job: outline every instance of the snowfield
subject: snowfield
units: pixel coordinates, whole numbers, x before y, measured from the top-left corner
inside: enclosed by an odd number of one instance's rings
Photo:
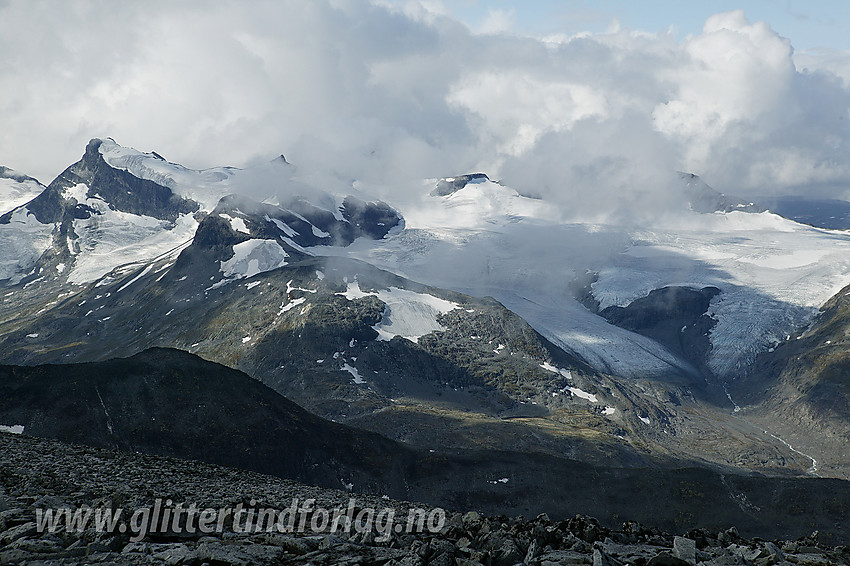
[[[345,362],[342,366],[341,371],[347,371],[352,375],[352,379],[353,383],[358,384],[366,384],[366,382],[356,368]]]
[[[394,287],[373,292],[365,292],[361,290],[358,281],[348,283],[346,292],[338,294],[352,300],[368,296],[375,296],[386,305],[381,322],[373,327],[379,334],[379,340],[390,340],[398,335],[417,343],[419,338],[432,332],[446,330],[437,321],[437,317],[460,307],[460,305],[428,294],[420,293]]]
[[[426,196],[399,209],[406,218],[406,230],[377,242],[359,240],[345,250],[318,246],[309,251],[326,255],[348,255],[420,282],[479,296],[492,296],[528,321],[542,335],[568,351],[579,355],[599,370],[626,377],[697,372],[694,368],[658,343],[612,325],[574,300],[568,284],[588,271],[599,274],[591,289],[601,308],[614,305],[624,306],[658,288],[672,285],[720,287],[722,293],[713,300],[709,312],[718,322],[709,336],[713,349],[708,365],[723,379],[736,377],[760,351],[764,351],[810,323],[821,305],[850,281],[850,234],[808,227],[769,213],[734,212],[705,214],[688,211],[660,218],[652,228],[560,221],[553,206],[520,195],[506,187],[487,181],[470,185],[446,197]]]
[[[567,387],[562,391],[569,391],[572,395],[589,401],[597,404],[598,400],[595,394],[592,394],[575,387]]]
[[[422,228],[428,229],[441,228],[453,229],[462,228],[473,230],[489,229],[494,226],[514,223],[526,218],[555,220],[555,209],[543,201],[522,196],[512,189],[486,179],[477,179],[472,181],[459,191],[444,197],[429,197],[406,210],[402,211],[406,227],[411,229]],[[420,194],[427,194],[434,185],[435,180],[428,180],[420,187],[415,188]]]
[[[224,167],[196,171],[158,158],[152,154],[144,153],[128,147],[121,146],[110,139],[103,139],[99,150],[107,164],[114,168],[126,171],[139,178],[149,180],[169,188],[179,195],[200,203],[203,209],[208,211],[213,210],[222,197],[233,192],[230,180],[236,170]]]
[[[22,425],[0,425],[0,432],[19,435],[23,434],[24,428],[26,428]]]
[[[250,239],[233,246],[234,256],[228,260],[221,262],[220,270],[226,278],[237,279],[251,277],[260,273],[273,270],[286,265],[286,259],[288,255],[275,240]]]
[[[111,209],[104,201],[98,198],[86,198],[82,195],[74,195],[78,202],[82,203],[99,212],[86,219],[73,220],[74,231],[79,237],[71,245],[71,252],[75,257],[74,265],[68,275],[68,282],[80,285],[94,281],[119,266],[131,263],[143,263],[178,247],[188,244],[193,237],[198,224],[192,215],[181,215],[174,224],[151,217],[122,212]]]
[[[50,245],[52,241],[53,224],[42,224],[24,208],[18,208],[12,213],[10,224],[0,224],[0,280],[8,280],[12,285],[21,281],[33,267],[41,255]]]
[[[327,209],[340,219],[339,205],[342,201],[342,195],[330,195],[293,177],[293,169],[284,162],[277,160],[247,169],[239,169],[231,167],[218,167],[201,170],[194,170],[169,162],[154,155],[119,145],[109,138],[102,140],[99,150],[105,161],[113,168],[123,170],[141,179],[147,179],[170,189],[179,196],[190,199],[200,204],[203,211],[212,211],[222,197],[233,194],[247,195],[256,200],[278,205],[282,197],[297,195],[305,197],[314,205]]]
[[[0,177],[0,215],[15,209],[26,204],[37,196],[46,188],[35,180],[25,180],[21,182],[9,177]],[[20,175],[14,171],[7,169],[6,175],[13,176]]]

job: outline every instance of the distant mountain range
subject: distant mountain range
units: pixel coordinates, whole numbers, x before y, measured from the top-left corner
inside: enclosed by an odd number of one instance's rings
[[[846,310],[840,289],[850,281],[850,238],[843,232],[805,225],[713,190],[693,175],[682,175],[685,209],[660,212],[655,226],[576,221],[545,200],[524,196],[480,173],[422,181],[395,205],[369,196],[369,187],[352,185],[351,194],[334,194],[298,176],[297,168],[280,158],[257,168],[193,170],[99,138],[88,143],[83,156],[48,185],[4,168],[0,172],[0,409],[0,426],[23,425],[25,434],[233,465],[332,486],[483,507],[494,491],[509,499],[489,509],[528,512],[546,506],[542,490],[492,484],[502,468],[529,482],[559,483],[558,474],[603,474],[613,495],[643,481],[651,492],[686,468],[700,482],[755,473],[771,477],[849,476],[850,457],[839,448],[848,439],[841,364]],[[638,513],[637,505],[612,505],[599,514]],[[590,501],[565,490],[585,512]],[[740,508],[731,491],[728,508]]]

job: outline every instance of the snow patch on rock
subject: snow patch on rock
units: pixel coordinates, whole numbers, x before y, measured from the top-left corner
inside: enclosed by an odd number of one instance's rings
[[[573,395],[580,398],[587,400],[594,403],[599,402],[595,394],[592,394],[575,387],[566,387],[561,391],[569,391]]]
[[[539,365],[542,369],[558,374],[567,379],[572,379],[572,375],[570,369],[558,368],[546,362]]]
[[[368,296],[375,296],[386,305],[382,319],[374,328],[379,334],[379,340],[390,340],[398,335],[417,343],[419,338],[432,332],[446,330],[437,320],[438,317],[460,307],[457,303],[445,300],[426,293],[420,293],[395,287],[372,292],[361,291],[358,281],[348,282],[347,291],[338,294],[352,300]]]
[[[353,377],[353,382],[356,384],[365,384],[366,382],[362,377],[357,369],[346,362],[345,362],[340,370],[349,372]]]
[[[242,278],[251,277],[260,273],[273,270],[287,265],[286,259],[288,255],[275,240],[269,240],[251,239],[233,246],[234,256],[228,260],[222,261],[220,270],[226,278]]]

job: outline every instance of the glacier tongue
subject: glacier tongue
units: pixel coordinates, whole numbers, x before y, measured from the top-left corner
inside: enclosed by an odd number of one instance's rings
[[[532,300],[504,290],[494,290],[493,294],[503,305],[522,316],[531,326],[554,344],[581,357],[596,369],[609,374],[632,378],[663,375],[673,373],[698,374],[696,369],[653,340],[615,326],[589,311],[573,299],[564,297],[554,301],[551,297]]]
[[[605,241],[604,248],[620,239],[609,240],[605,233],[574,226],[530,226],[525,231],[520,224],[511,223],[505,231],[492,230],[477,232],[466,230],[406,230],[396,236],[380,241],[359,241],[347,248],[314,247],[310,251],[327,255],[349,255],[421,282],[476,296],[491,296],[524,318],[536,330],[555,344],[582,357],[601,371],[631,377],[696,372],[691,366],[651,339],[619,328],[587,310],[570,296],[567,286],[576,274],[573,263],[565,259],[573,245],[584,250],[599,248],[599,243]]]
[[[653,228],[560,221],[553,207],[537,200],[525,198],[505,187],[486,181],[470,185],[450,195],[410,203],[410,211],[400,208],[407,221],[407,229],[380,241],[359,241],[345,249],[310,248],[312,252],[324,255],[349,255],[421,282],[478,296],[491,295],[524,318],[551,341],[579,355],[600,370],[626,376],[695,371],[690,364],[652,340],[615,327],[577,303],[569,290],[569,283],[589,270],[600,275],[591,290],[601,306],[624,305],[664,286],[718,287],[723,292],[712,301],[709,313],[718,321],[709,336],[712,347],[708,363],[715,374],[724,379],[734,377],[750,364],[756,354],[806,326],[816,314],[818,307],[850,281],[850,234],[805,226],[770,213],[734,212],[707,214],[687,212],[661,219]]]
[[[725,378],[738,375],[750,365],[757,354],[782,341],[811,322],[822,304],[841,289],[850,280],[850,237],[847,233],[808,227],[766,212],[758,214],[732,212],[693,216],[692,222],[637,231],[633,235],[632,244],[624,253],[613,256],[608,266],[602,269],[592,289],[602,308],[612,305],[624,305],[654,289],[671,285],[702,287],[711,285],[721,289],[722,293],[713,299],[708,313],[718,321],[709,336],[712,346],[708,363],[714,374]]]

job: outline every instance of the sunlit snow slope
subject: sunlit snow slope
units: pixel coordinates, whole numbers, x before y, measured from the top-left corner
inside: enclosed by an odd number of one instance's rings
[[[0,214],[3,214],[27,203],[39,194],[45,187],[34,178],[28,177],[8,168],[0,166]]]
[[[303,207],[325,206],[319,211],[341,219],[340,207],[341,199],[293,180],[293,170],[282,158],[245,170],[223,167],[204,170],[193,170],[167,161],[156,153],[145,153],[119,145],[110,139],[90,141],[82,160],[70,167],[47,188],[33,179],[0,167],[0,279],[12,284],[40,277],[62,277],[77,285],[93,282],[117,267],[131,263],[141,265],[165,253],[188,244],[194,236],[203,215],[214,210],[224,196],[235,194],[248,195],[260,200],[273,201],[280,196],[309,195]],[[330,236],[296,213],[289,213],[300,218],[316,238]],[[232,218],[231,223],[243,222],[242,218]]]
[[[698,287],[715,286],[723,291],[711,303],[710,313],[718,322],[709,336],[713,347],[708,366],[721,378],[735,377],[755,356],[810,323],[819,306],[850,281],[850,235],[801,225],[770,213],[725,212],[703,213],[688,211],[659,218],[652,229],[559,221],[557,208],[481,178],[446,196],[428,194],[430,185],[418,189],[423,199],[402,208],[408,229],[380,241],[359,242],[347,250],[314,248],[315,253],[348,254],[422,282],[472,294],[494,296],[554,343],[580,355],[599,369],[626,377],[696,370],[653,340],[613,326],[578,303],[569,288],[571,282],[588,271],[599,273],[591,290],[602,308],[612,305],[624,306],[658,288],[675,285]]]

